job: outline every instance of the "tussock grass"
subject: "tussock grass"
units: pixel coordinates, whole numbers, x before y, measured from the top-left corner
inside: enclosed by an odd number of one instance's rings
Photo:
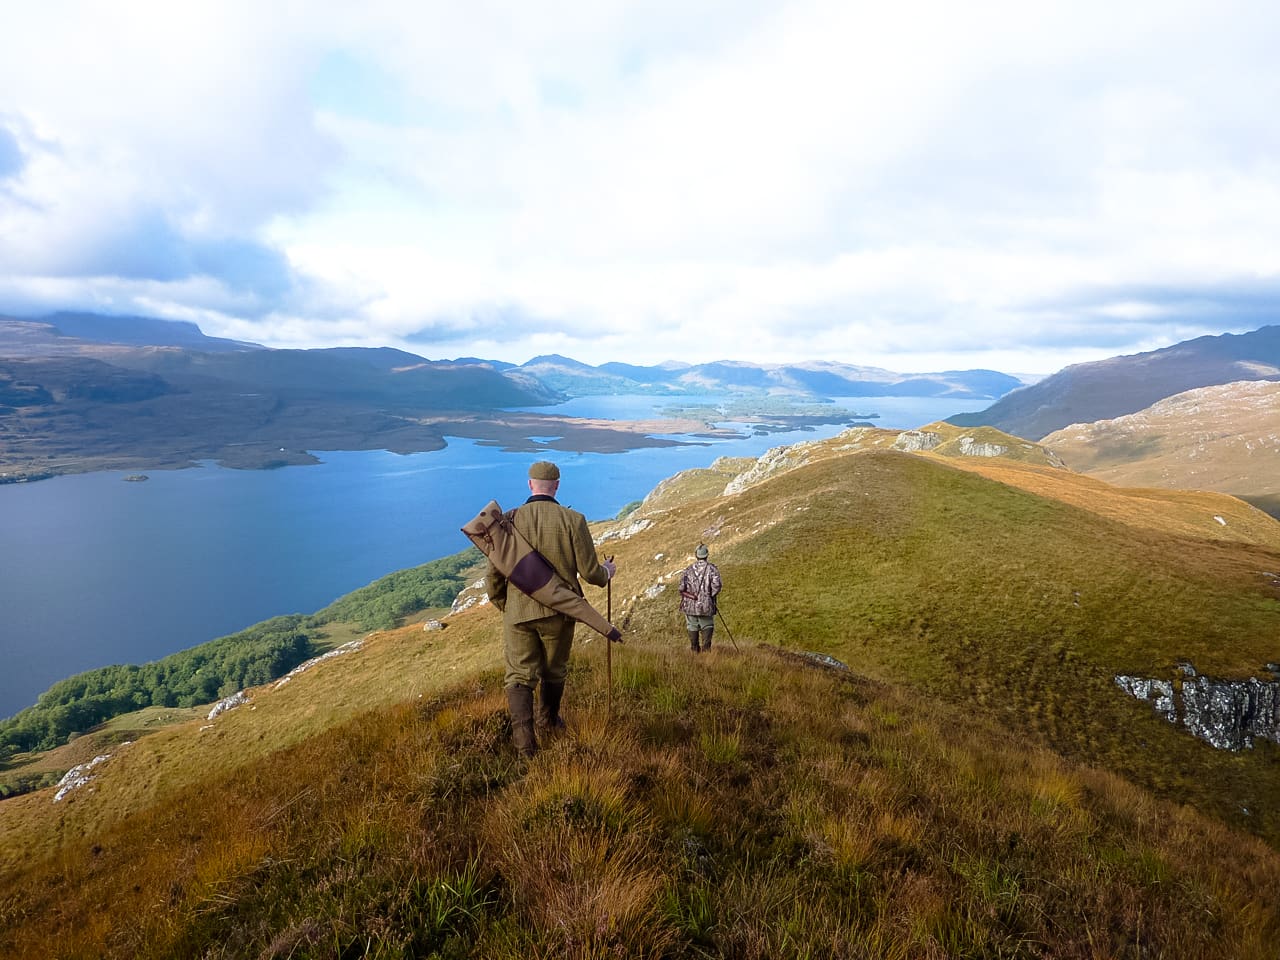
[[[1077,766],[942,702],[920,703],[906,689],[807,667],[760,647],[690,662],[687,652],[630,646],[626,668],[655,681],[614,690],[614,718],[606,720],[602,649],[579,651],[565,704],[571,729],[526,765],[513,753],[496,672],[427,700],[383,708],[166,798],[92,838],[66,839],[56,855],[8,873],[0,887],[0,947],[6,957],[780,957],[1265,957],[1280,933],[1280,856],[1259,842],[1106,772]],[[683,702],[684,737],[655,741],[650,730]],[[768,690],[751,680],[772,676]]]

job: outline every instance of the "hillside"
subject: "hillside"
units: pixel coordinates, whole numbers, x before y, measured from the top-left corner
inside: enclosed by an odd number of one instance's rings
[[[109,752],[85,784],[55,804],[48,789],[0,805],[0,950],[12,957],[556,956],[1269,957],[1280,932],[1280,774],[1273,741],[1261,738],[1248,749],[1218,750],[1121,688],[1117,677],[1185,678],[1181,663],[1223,683],[1254,678],[1275,659],[1280,592],[1280,524],[1221,494],[1118,489],[1058,467],[1041,447],[991,432],[978,436],[940,426],[906,433],[868,428],[675,477],[623,519],[594,527],[620,565],[611,605],[628,643],[611,651],[613,686],[608,688],[604,646],[581,633],[565,703],[571,731],[523,770],[506,742],[496,613],[469,589],[438,633],[414,625],[378,633],[292,678],[247,691],[247,702],[218,716],[147,728],[123,719],[68,746],[86,761]],[[699,541],[707,542],[726,582],[716,650],[695,661],[685,650],[670,585]],[[808,653],[843,661],[849,671],[819,667]]]
[[[1202,337],[1150,352],[1069,366],[1037,383],[1007,394],[982,412],[949,417],[950,422],[962,426],[989,425],[1015,435],[1038,439],[1072,424],[1094,422],[1135,413],[1160,400],[1191,389],[1246,380],[1280,380],[1280,326],[1266,326],[1246,334]]]
[[[673,443],[655,435],[702,428],[703,424],[617,424],[505,411],[556,402],[565,398],[520,369],[480,362],[433,361],[388,348],[273,350],[204,336],[195,325],[143,318],[58,314],[44,322],[0,317],[0,483],[78,472],[175,468],[210,459],[232,467],[260,468],[318,462],[310,451],[382,449],[411,452],[441,449],[448,434],[527,449],[530,436],[559,436],[568,449],[604,451]]]
[[[1246,381],[1185,391],[1128,416],[1085,424],[1074,424],[1045,437],[1042,442],[1073,468],[1117,485],[1214,490],[1235,495],[1274,511],[1280,507],[1280,381]]]

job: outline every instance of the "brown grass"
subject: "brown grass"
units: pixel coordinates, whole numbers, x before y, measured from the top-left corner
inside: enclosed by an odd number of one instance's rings
[[[1280,934],[1280,855],[1204,796],[1184,807],[1194,781],[1226,804],[1264,785],[1268,754],[1218,756],[1117,695],[1106,673],[1115,659],[1172,656],[1171,642],[1242,666],[1262,652],[1271,607],[1250,566],[1276,556],[1263,546],[1192,537],[1194,501],[1151,499],[1140,517],[1107,506],[1086,512],[1088,486],[1036,468],[982,465],[980,476],[923,458],[874,452],[830,457],[729,499],[669,497],[651,528],[615,545],[620,567],[613,608],[629,642],[614,649],[613,715],[606,712],[603,644],[580,634],[565,706],[572,731],[524,766],[511,751],[498,672],[497,618],[486,608],[455,617],[442,635],[411,627],[371,637],[364,650],[328,662],[207,725],[198,719],[148,734],[104,764],[98,780],[55,807],[47,790],[0,807],[0,953],[7,957],[924,957],[1269,957]],[[725,608],[740,649],[720,630],[710,655],[689,655],[668,585],[696,539],[707,539],[726,576]],[[821,670],[762,643],[838,654],[866,677]],[[1105,616],[1089,583],[1125,586]],[[1072,589],[1082,590],[1091,618],[1072,622]],[[1214,624],[1230,627],[1234,648],[1216,642]],[[818,530],[847,531],[819,550]],[[1263,791],[1257,819],[1273,816]]]

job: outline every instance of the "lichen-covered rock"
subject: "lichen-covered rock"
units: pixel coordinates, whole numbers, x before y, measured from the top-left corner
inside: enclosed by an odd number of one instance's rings
[[[103,754],[95,757],[86,763],[77,765],[71,768],[58,783],[53,802],[57,803],[64,799],[69,793],[87,784],[93,780],[90,771],[100,764],[111,758],[112,754]]]
[[[776,475],[798,468],[807,464],[813,451],[824,441],[811,441],[772,448],[756,460],[755,464],[733,479],[726,485],[723,496],[732,496]]]
[[[1177,716],[1173,695],[1174,691],[1172,682],[1161,680],[1120,675],[1114,678],[1117,685],[1123,690],[1135,698],[1151,702],[1159,715],[1170,722],[1176,722]]]
[[[940,434],[928,431],[912,430],[907,430],[902,432],[892,444],[893,449],[904,452],[926,452],[934,449],[942,444],[943,438]]]
[[[211,720],[228,711],[249,702],[249,698],[243,690],[217,702],[213,707],[206,719]]]
[[[1241,680],[1220,680],[1200,675],[1190,664],[1179,664],[1181,676],[1177,682],[1129,676],[1117,676],[1114,682],[1133,697],[1151,702],[1161,716],[1219,749],[1235,751],[1251,748],[1258,737],[1280,743],[1280,681],[1252,677]]]
[[[625,540],[647,529],[653,525],[653,521],[646,518],[640,518],[629,522],[621,527],[604,532],[595,542],[599,544],[612,540]]]
[[[973,437],[965,435],[958,438],[956,442],[959,451],[963,456],[986,457],[996,457],[1003,456],[1009,449],[1004,445],[976,441]]]

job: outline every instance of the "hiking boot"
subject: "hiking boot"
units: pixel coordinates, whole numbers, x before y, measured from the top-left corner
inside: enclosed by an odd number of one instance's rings
[[[696,630],[689,630],[687,631],[689,638],[692,652],[696,653],[700,652],[699,639],[699,632]]]
[[[712,635],[714,630],[713,626],[708,628],[704,628],[701,632],[702,645],[701,648],[704,651],[710,651],[712,644]]]
[[[538,747],[534,730],[533,705],[533,688],[519,684],[512,684],[506,688],[509,710],[512,726],[512,742],[519,755],[527,760],[536,754]]]
[[[559,713],[564,689],[564,682],[555,682],[542,680],[535,719],[538,732],[546,734],[555,734],[565,729],[565,724]]]

